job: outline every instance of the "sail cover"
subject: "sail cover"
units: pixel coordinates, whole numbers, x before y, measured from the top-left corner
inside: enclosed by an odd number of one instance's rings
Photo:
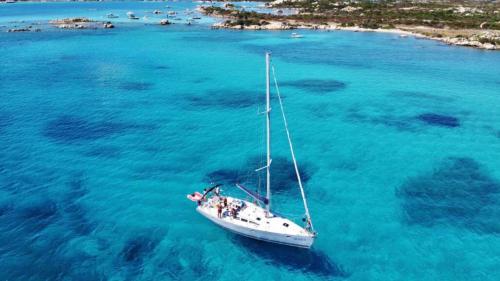
[[[255,192],[250,190],[247,188],[239,184],[236,184],[237,187],[249,195],[253,198],[267,205],[268,204],[268,200],[267,198],[262,196]]]

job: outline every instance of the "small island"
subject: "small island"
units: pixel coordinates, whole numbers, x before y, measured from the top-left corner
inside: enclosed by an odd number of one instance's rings
[[[97,21],[82,17],[79,17],[75,18],[70,18],[53,20],[49,22],[51,24],[56,27],[63,29],[96,29],[100,27],[105,28],[114,28],[114,26],[111,22],[107,21]]]
[[[266,2],[265,6],[277,12],[271,13],[261,13],[237,9],[235,5],[227,4],[222,7],[215,6],[201,7],[201,11],[208,15],[224,18],[225,21],[214,24],[214,28],[248,29],[255,30],[278,29],[340,29],[357,31],[399,32],[402,37],[411,35],[438,40],[451,44],[493,50],[500,50],[500,3],[495,1],[453,1],[449,0],[437,1],[421,1],[417,0],[403,1],[389,0],[385,1],[351,0],[347,1],[333,0],[277,0],[273,2]],[[296,12],[287,14],[283,13],[283,9],[290,9]]]

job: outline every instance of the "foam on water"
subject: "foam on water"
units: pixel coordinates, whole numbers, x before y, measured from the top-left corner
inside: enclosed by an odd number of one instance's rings
[[[406,280],[496,280],[500,279],[499,192],[500,172],[499,53],[443,45],[438,42],[371,33],[303,31],[304,39],[292,40],[288,31],[264,32],[213,30],[205,25],[163,27],[125,24],[113,30],[63,31],[52,29],[37,33],[0,33],[0,94],[0,280]],[[304,176],[312,217],[319,234],[312,251],[284,248],[239,237],[218,228],[197,214],[185,195],[202,189],[215,180],[225,182],[224,191],[242,196],[230,183],[238,179],[256,189],[259,182],[252,170],[261,166],[264,144],[263,99],[264,95],[264,50],[272,50],[297,155]],[[275,195],[272,202],[277,211],[300,221],[302,214],[300,196],[290,165],[286,140],[276,106],[272,117]],[[31,14],[42,19],[78,15],[106,15],[121,3],[64,3],[64,10],[51,10],[40,4],[7,5],[0,7],[0,21],[18,20]],[[160,3],[126,3],[119,10],[145,11],[164,6]],[[169,4],[180,10],[195,4],[182,2]],[[17,13],[1,13],[6,9]]]

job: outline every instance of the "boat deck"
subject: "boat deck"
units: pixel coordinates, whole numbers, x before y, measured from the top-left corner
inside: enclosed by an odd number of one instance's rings
[[[219,199],[216,197],[212,197],[197,208],[201,212],[210,219],[215,222],[219,221],[246,228],[249,228],[260,231],[284,235],[312,237],[313,235],[300,226],[288,219],[276,215],[266,216],[266,210],[256,204],[246,201],[237,199],[230,197],[226,197],[227,199],[229,208],[223,208],[221,217],[218,216],[217,211],[217,204],[219,204]],[[235,217],[231,214],[230,209],[233,206],[241,206]]]

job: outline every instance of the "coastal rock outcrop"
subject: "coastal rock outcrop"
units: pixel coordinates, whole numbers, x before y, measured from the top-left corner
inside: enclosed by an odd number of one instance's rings
[[[14,26],[14,27],[7,30],[7,32],[39,32],[42,30],[39,28],[34,28],[32,27],[34,26],[30,25],[25,27],[20,27]]]
[[[431,37],[431,39],[435,39],[440,40],[448,44],[473,47],[489,50],[500,50],[500,33],[486,32],[482,32],[482,33],[470,35],[471,36],[459,36],[451,37],[435,38]]]
[[[211,28],[218,29],[224,28],[229,29],[266,30],[279,30],[302,29],[325,30],[345,30],[357,32],[375,32],[398,33],[404,38],[410,35],[417,37],[431,39],[441,41],[447,44],[461,46],[473,47],[488,50],[500,50],[500,32],[492,31],[484,31],[478,34],[477,32],[465,35],[455,35],[447,34],[447,29],[433,29],[430,33],[425,30],[401,28],[384,29],[380,28],[375,29],[356,26],[343,26],[337,23],[314,23],[294,21],[267,21],[261,20],[256,23],[248,22],[249,23],[230,19],[223,22],[213,24]],[[441,34],[442,31],[445,35]]]
[[[49,23],[59,28],[66,29],[82,29],[89,28],[91,24],[93,21],[87,18],[67,18],[65,19],[58,19],[50,21]]]
[[[103,28],[108,29],[115,28],[115,25],[110,21],[96,21],[88,18],[82,17],[75,18],[71,18],[59,19],[49,21],[49,23],[55,27],[62,29],[98,29]]]
[[[11,29],[8,29],[7,33],[8,32],[27,32],[31,31],[30,29],[26,28],[15,28]]]

